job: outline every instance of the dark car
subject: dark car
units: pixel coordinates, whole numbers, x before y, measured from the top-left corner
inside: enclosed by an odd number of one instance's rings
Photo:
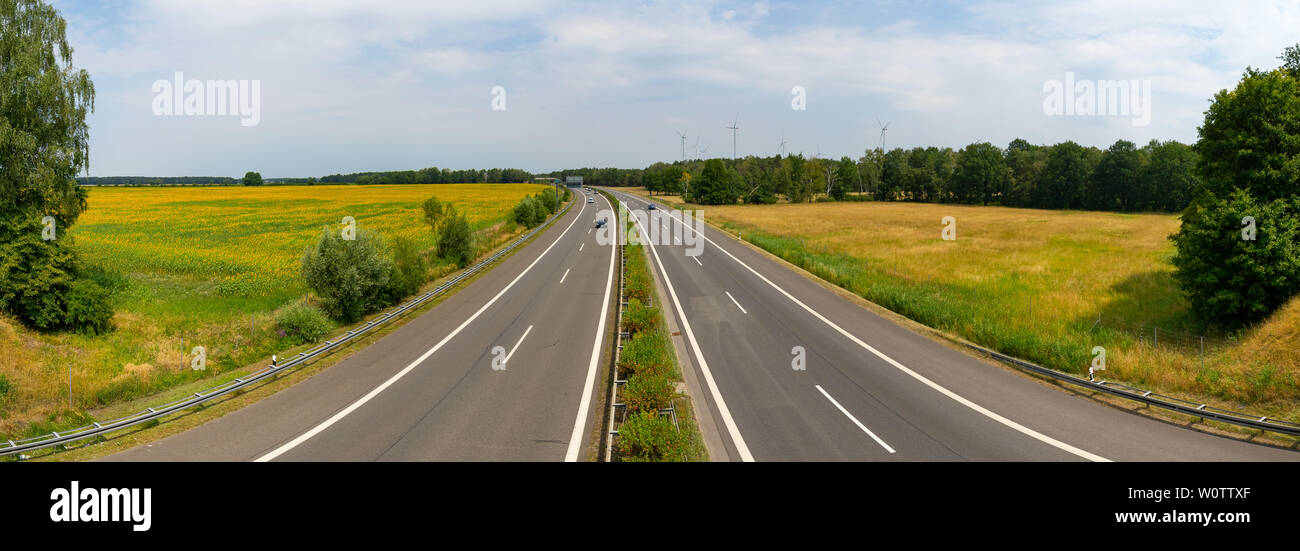
[[[651,203],[649,203],[647,209],[648,210],[656,210],[656,208],[655,204]]]
[[[599,218],[601,219],[597,219],[595,226],[596,228],[600,228],[604,227],[607,222],[608,221],[604,218]]]

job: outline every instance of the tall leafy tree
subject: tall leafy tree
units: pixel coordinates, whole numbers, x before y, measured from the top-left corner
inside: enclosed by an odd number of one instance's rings
[[[699,204],[714,205],[734,204],[738,198],[738,194],[733,177],[734,169],[728,169],[721,159],[711,159],[707,161],[700,177],[692,183],[692,201]]]
[[[86,328],[94,332],[106,328],[111,311],[106,305],[106,293],[92,283],[78,280],[77,260],[66,232],[87,207],[87,192],[75,182],[75,176],[89,165],[87,114],[93,111],[95,91],[88,72],[72,66],[72,49],[66,40],[66,23],[54,8],[38,0],[0,0],[0,307],[41,329]],[[54,239],[46,239],[42,232],[53,232]]]
[[[835,185],[831,189],[831,196],[837,200],[843,200],[850,189],[858,189],[858,182],[859,178],[858,165],[846,155],[839,160],[836,169]]]
[[[53,216],[61,229],[72,225],[86,207],[86,191],[75,184],[75,175],[89,166],[87,113],[93,111],[95,91],[88,72],[72,67],[72,50],[66,39],[65,22],[54,8],[38,0],[0,0],[0,102],[0,212],[7,216]]]
[[[1286,70],[1262,71],[1248,68],[1236,88],[1232,91],[1222,90],[1215,95],[1199,130],[1199,140],[1196,145],[1200,158],[1199,169],[1209,192],[1225,198],[1234,189],[1244,189],[1257,199],[1268,201],[1300,193],[1300,77]]]
[[[1003,189],[1008,173],[1005,161],[1000,150],[989,142],[970,144],[958,154],[956,168],[951,179],[951,188],[955,201],[963,203],[972,203],[977,202],[986,205]]]
[[[1031,206],[1043,208],[1062,209],[1072,209],[1081,207],[1086,184],[1090,171],[1083,147],[1071,140],[1053,146],[1049,149],[1045,165],[1039,176]]]
[[[1029,206],[1035,194],[1036,183],[1040,180],[1040,174],[1045,165],[1046,155],[1041,147],[1035,146],[1022,139],[1017,138],[1009,144],[1005,153],[1005,158],[1010,173],[1005,192],[1002,198],[1002,204],[1008,206]]]
[[[1144,203],[1138,206],[1138,210],[1165,211],[1182,211],[1188,206],[1191,200],[1201,189],[1201,181],[1197,173],[1197,155],[1193,147],[1174,141],[1159,142],[1154,140],[1146,147],[1148,160],[1142,171],[1140,178],[1142,192],[1146,199]]]
[[[1174,259],[1176,278],[1195,311],[1206,321],[1234,325],[1261,319],[1300,291],[1300,74],[1284,63],[1282,68],[1266,72],[1248,68],[1235,89],[1218,91],[1209,107],[1195,147],[1200,156],[1198,167],[1205,184],[1182,215],[1182,226],[1173,239],[1177,249]],[[1284,62],[1291,63],[1300,56],[1296,46],[1283,55]],[[1242,229],[1254,225],[1252,239]]]
[[[880,175],[884,152],[878,148],[865,150],[863,157],[859,159],[860,191],[874,194],[880,183]]]
[[[905,193],[906,182],[909,178],[910,168],[907,161],[908,155],[906,151],[900,148],[895,148],[884,155],[882,162],[880,185],[876,192],[876,200],[883,201],[896,201]]]
[[[1139,185],[1139,179],[1143,166],[1141,153],[1131,141],[1119,140],[1104,152],[1090,181],[1086,204],[1090,208],[1097,210],[1113,210],[1128,211],[1137,210],[1138,204],[1144,202],[1145,198]]]

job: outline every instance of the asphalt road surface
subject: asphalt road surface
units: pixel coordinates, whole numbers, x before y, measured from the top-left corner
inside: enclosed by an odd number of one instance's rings
[[[674,317],[687,352],[683,362],[705,385],[707,424],[716,427],[728,457],[715,459],[774,461],[833,460],[862,461],[1143,461],[1300,460],[1300,453],[1195,431],[1111,407],[988,364],[930,340],[841,297],[711,227],[702,228],[703,250],[698,256],[687,255],[695,230],[680,223],[680,213],[662,207],[652,223],[645,198],[613,191],[635,211],[643,237],[653,223],[670,230],[651,243],[653,269],[657,270],[671,302],[664,310]],[[802,370],[795,369],[795,347],[802,347],[805,359]]]
[[[594,411],[592,400],[602,386],[596,377],[615,274],[614,248],[593,229],[598,210],[612,208],[602,196],[589,205],[584,194],[576,193],[573,207],[542,234],[483,275],[419,317],[327,369],[261,401],[190,430],[110,456],[106,460],[400,461],[477,460],[570,461],[582,458]]]

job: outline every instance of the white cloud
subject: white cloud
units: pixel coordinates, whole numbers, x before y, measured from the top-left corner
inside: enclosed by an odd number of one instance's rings
[[[741,152],[771,153],[745,148],[785,129],[791,142],[821,145],[824,152],[853,154],[876,141],[875,116],[898,121],[889,136],[890,145],[962,145],[975,140],[1002,143],[1017,135],[1045,143],[1068,139],[1102,146],[1119,137],[1140,141],[1153,137],[1192,140],[1207,100],[1216,90],[1234,85],[1244,66],[1273,67],[1282,48],[1297,41],[1300,13],[1293,4],[1182,2],[991,3],[969,7],[963,17],[926,18],[920,9],[908,20],[879,20],[870,7],[704,2],[663,3],[439,2],[318,0],[292,2],[143,0],[105,16],[56,3],[68,16],[77,65],[90,70],[102,97],[91,130],[96,173],[241,174],[248,165],[272,165],[263,173],[287,175],[424,166],[512,165],[539,170],[572,165],[641,166],[676,154],[668,129],[694,125],[722,153],[721,122],[742,111]],[[149,112],[149,84],[178,70],[193,78],[246,78],[263,80],[263,124],[253,130],[224,127],[222,121],[154,120]],[[1045,120],[1041,110],[1043,80],[1062,78],[1067,70],[1089,79],[1150,79],[1156,93],[1152,126],[1137,130],[1113,120]],[[489,89],[498,83],[509,90],[509,111],[489,110]],[[789,111],[790,88],[796,84],[808,89],[808,112]],[[799,8],[826,11],[830,16],[796,17]]]

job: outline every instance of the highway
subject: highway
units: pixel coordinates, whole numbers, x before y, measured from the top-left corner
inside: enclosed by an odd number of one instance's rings
[[[699,389],[707,404],[697,404],[707,427],[715,427],[726,457],[714,452],[714,460],[753,461],[1297,461],[1300,453],[1205,433],[1117,409],[981,361],[918,334],[841,297],[712,227],[705,227],[703,254],[687,256],[688,242],[664,237],[651,244],[652,264],[671,302],[663,308],[681,330],[678,347],[687,351],[682,361],[707,388]],[[609,189],[635,211],[643,236],[650,219],[645,198]],[[695,236],[672,209],[658,209],[677,235]],[[801,371],[792,364],[795,347],[802,347],[807,359]]]
[[[607,242],[602,246],[592,228],[598,210],[612,208],[602,196],[590,205],[582,193],[575,193],[575,204],[538,237],[439,304],[363,349],[343,351],[352,355],[289,388],[196,428],[104,458],[110,461],[442,461],[571,461],[584,459],[595,409],[591,403],[603,386],[596,376],[610,318],[615,270],[615,249]]]

